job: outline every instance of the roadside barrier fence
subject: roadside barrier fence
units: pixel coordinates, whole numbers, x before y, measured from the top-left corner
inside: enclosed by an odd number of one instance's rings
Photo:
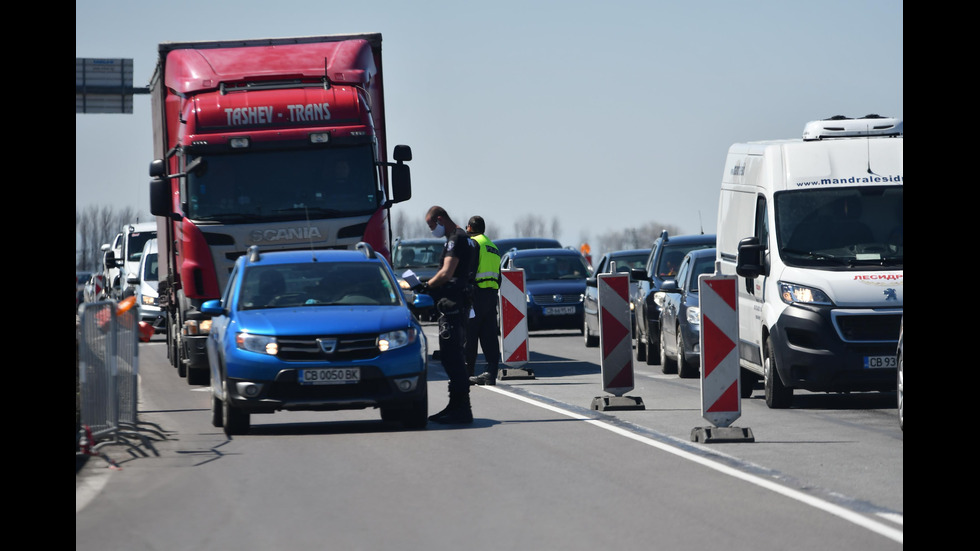
[[[84,304],[80,311],[77,335],[77,360],[79,436],[76,454],[97,455],[116,466],[101,450],[105,445],[124,445],[132,454],[148,456],[142,446],[156,453],[150,439],[166,439],[159,427],[148,423],[141,423],[138,418],[139,338],[139,315],[134,299],[130,297],[119,302],[109,301]]]

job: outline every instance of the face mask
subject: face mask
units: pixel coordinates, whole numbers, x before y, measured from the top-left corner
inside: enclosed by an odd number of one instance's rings
[[[431,230],[433,236],[437,238],[445,237],[445,227],[441,224],[437,223],[436,227]]]

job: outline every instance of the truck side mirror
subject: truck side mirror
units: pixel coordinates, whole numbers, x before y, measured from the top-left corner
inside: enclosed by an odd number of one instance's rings
[[[393,194],[392,201],[396,203],[406,201],[410,199],[412,194],[411,189],[411,182],[410,167],[400,162],[392,166],[392,192]]]
[[[747,278],[755,278],[765,273],[765,246],[761,244],[758,237],[750,237],[740,240],[737,250],[736,271],[737,275]]]
[[[171,210],[169,181],[158,176],[151,179],[149,194],[151,214],[155,216],[165,216],[169,215]]]

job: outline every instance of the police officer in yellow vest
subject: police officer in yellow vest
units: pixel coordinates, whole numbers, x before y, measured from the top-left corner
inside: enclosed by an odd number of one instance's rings
[[[469,219],[466,230],[469,237],[477,243],[479,252],[472,300],[473,316],[468,321],[465,348],[465,360],[472,384],[485,385],[495,385],[500,361],[498,314],[498,295],[500,284],[500,254],[495,244],[485,236],[485,220],[479,216],[474,216]],[[478,376],[474,375],[478,344],[482,349],[487,365],[486,371]]]

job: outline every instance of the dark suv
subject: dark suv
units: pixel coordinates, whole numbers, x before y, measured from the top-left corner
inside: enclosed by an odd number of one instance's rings
[[[684,257],[693,250],[715,247],[716,241],[715,235],[696,234],[670,237],[665,229],[653,244],[644,269],[631,269],[631,276],[637,283],[636,290],[631,299],[635,317],[636,343],[636,359],[651,365],[659,364],[660,314],[660,307],[655,300],[664,281],[674,279],[676,271]],[[674,366],[666,365],[661,367],[666,372],[670,372]]]

